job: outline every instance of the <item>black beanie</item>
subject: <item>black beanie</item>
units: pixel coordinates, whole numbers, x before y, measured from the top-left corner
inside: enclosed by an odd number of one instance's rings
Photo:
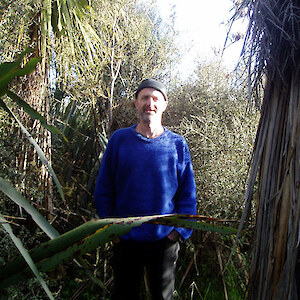
[[[157,90],[161,92],[163,95],[166,101],[167,101],[167,94],[165,86],[160,82],[156,80],[152,79],[144,79],[139,85],[137,89],[135,95],[136,100],[138,96],[138,94],[142,89],[147,88],[152,88]]]

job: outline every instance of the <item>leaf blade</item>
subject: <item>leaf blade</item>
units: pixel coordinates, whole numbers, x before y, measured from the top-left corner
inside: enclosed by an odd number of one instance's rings
[[[48,287],[37,268],[34,263],[28,252],[23,245],[19,238],[17,238],[14,234],[10,225],[6,222],[7,223],[2,223],[3,228],[5,229],[10,236],[10,237],[21,254],[35,276],[37,278],[48,297],[49,299],[54,300],[54,298]]]
[[[22,207],[31,215],[33,219],[40,228],[52,239],[58,236],[59,234],[46,220],[21,194],[13,187],[6,181],[1,177],[0,178],[0,190],[5,194],[13,201],[18,205]]]
[[[33,119],[36,119],[40,121],[43,127],[50,131],[52,133],[61,135],[66,140],[64,141],[68,141],[64,134],[59,131],[55,126],[51,125],[48,124],[46,120],[39,112],[34,109],[26,102],[17,95],[11,91],[10,90],[6,90],[6,94],[15,102],[24,109],[24,111],[30,115]]]
[[[57,187],[63,201],[65,202],[65,199],[63,191],[59,181],[55,173],[47,159],[44,153],[37,143],[35,141],[27,130],[13,113],[5,103],[4,101],[0,99],[0,104],[4,109],[6,111],[14,118],[20,127],[22,131],[26,136],[31,144],[34,146],[41,161],[48,169],[50,174],[51,174],[54,181]]]
[[[54,268],[59,264],[65,263],[77,256],[80,256],[88,252],[92,251],[99,246],[127,233],[134,227],[140,226],[144,223],[155,223],[169,226],[171,225],[184,226],[187,228],[199,229],[207,231],[215,231],[212,226],[206,227],[201,223],[198,227],[197,222],[187,221],[185,219],[192,218],[196,219],[200,216],[178,215],[156,215],[152,216],[135,217],[123,218],[111,218],[95,220],[90,221],[54,239],[43,244],[37,248],[30,251],[31,255],[40,271],[46,272]],[[24,268],[24,264],[17,259],[5,268],[6,270],[1,269],[0,276],[0,288],[10,283],[8,282],[21,280],[30,274],[28,269]],[[8,275],[6,276],[1,276],[1,273]],[[11,267],[15,263],[15,267]]]

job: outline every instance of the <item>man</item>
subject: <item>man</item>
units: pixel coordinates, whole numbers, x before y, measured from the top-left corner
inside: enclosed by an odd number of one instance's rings
[[[190,155],[186,141],[180,136],[168,130],[162,126],[162,116],[167,107],[167,93],[163,84],[153,79],[146,79],[138,86],[135,96],[135,106],[139,115],[139,123],[131,127],[118,130],[111,136],[106,149],[99,173],[95,190],[95,204],[97,212],[100,217],[121,217],[179,213],[196,214],[196,190]],[[152,224],[145,224],[141,226],[133,228],[130,232],[115,241],[114,246],[113,266],[114,270],[114,292],[113,299],[121,300],[126,299],[134,300],[139,298],[140,286],[145,268],[153,300],[168,299],[173,299],[173,295],[175,279],[175,265],[178,255],[179,245],[178,241],[180,237],[184,240],[190,236],[192,231],[188,229]]]

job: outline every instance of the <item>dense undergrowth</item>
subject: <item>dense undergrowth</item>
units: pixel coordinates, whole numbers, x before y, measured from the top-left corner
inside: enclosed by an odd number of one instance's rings
[[[231,220],[230,226],[237,227],[243,208],[243,197],[256,125],[257,115],[247,112],[247,105],[243,91],[232,88],[226,74],[214,64],[205,64],[199,67],[199,74],[210,72],[210,78],[215,78],[216,82],[210,81],[205,87],[200,77],[191,83],[175,87],[169,93],[169,107],[164,117],[164,126],[184,136],[189,144],[193,163],[197,188],[198,214]],[[247,275],[250,258],[250,250],[253,213],[252,214],[242,239],[232,260],[227,267],[227,262],[234,240],[214,233],[195,232],[186,243],[181,245],[180,256],[177,266],[176,293],[175,299],[225,299],[225,292],[229,299],[244,299],[247,285]],[[77,127],[77,133],[73,131],[72,143],[63,147],[60,141],[53,140],[53,164],[63,184],[66,200],[64,204],[57,198],[53,212],[53,225],[61,234],[81,224],[95,216],[92,194],[92,187],[89,192],[85,187],[88,182],[95,181],[97,172],[89,173],[92,168],[93,157],[91,150],[86,149],[87,142],[92,139],[89,133],[93,131],[89,126]],[[93,273],[98,278],[106,285],[106,291],[94,284],[86,275],[85,271],[72,262],[57,268],[52,272],[43,275],[45,280],[56,299],[109,299],[112,286],[113,276],[110,266],[111,252],[111,245],[107,244],[84,257]],[[22,240],[27,248],[35,247],[48,238],[36,228],[30,217],[2,197],[0,204],[3,212],[8,215],[16,215],[24,219],[15,221],[19,224],[14,231]],[[46,298],[35,278],[17,285],[13,285],[0,293],[2,299],[41,299]],[[137,123],[137,117],[131,101],[124,101],[114,112],[114,130]],[[0,247],[1,253],[0,262],[3,264],[17,254],[16,248],[2,230]],[[24,189],[28,198],[34,200],[39,199],[39,188],[25,185]],[[1,141],[2,145],[9,145],[16,151],[16,136],[3,134]],[[2,154],[1,161],[13,170],[6,147],[1,147]],[[30,174],[19,172],[19,176],[34,176],[39,170],[32,165]],[[147,300],[147,289],[143,288],[143,297]],[[4,133],[13,129],[7,126],[2,129]],[[34,205],[43,211],[37,200]],[[12,178],[14,174],[7,172],[7,178]],[[83,140],[83,133],[89,139]],[[89,165],[83,165],[87,160]]]
[[[229,220],[226,224],[237,228],[244,204],[243,200],[258,116],[249,110],[247,102],[248,97],[241,85],[233,85],[231,75],[216,62],[200,63],[196,66],[194,77],[185,82],[175,84],[171,79],[167,80],[170,62],[177,57],[171,27],[161,21],[155,10],[136,5],[135,1],[117,1],[93,1],[94,7],[93,24],[103,40],[100,44],[99,60],[91,64],[80,48],[73,57],[70,44],[63,36],[55,45],[47,45],[52,55],[56,51],[56,81],[49,83],[49,70],[43,73],[40,65],[32,75],[14,81],[11,89],[21,97],[64,133],[68,143],[58,135],[45,133],[38,121],[32,119],[8,99],[4,98],[6,103],[40,144],[53,167],[62,186],[64,199],[60,195],[50,176],[43,167],[36,152],[14,121],[4,111],[0,109],[0,175],[19,191],[48,220],[59,233],[64,233],[96,217],[93,199],[93,189],[107,139],[114,130],[137,123],[137,117],[132,100],[137,83],[145,77],[156,77],[166,81],[169,88],[169,106],[164,116],[163,123],[167,128],[184,136],[190,148],[197,188],[198,214]],[[196,231],[186,243],[182,243],[177,267],[175,299],[227,299],[243,299],[246,291],[250,256],[252,231],[255,212],[254,207],[248,217],[247,226],[231,261],[226,265],[234,241],[218,234]],[[55,299],[109,299],[114,277],[110,265],[112,249],[109,243],[84,256],[88,269],[106,285],[104,289],[93,282],[83,269],[73,262],[58,266],[53,271],[42,274]],[[12,61],[15,54],[27,47],[29,39],[38,50],[39,40],[34,38],[43,30],[38,22],[43,5],[42,1],[18,0],[4,2],[0,9],[4,20],[1,24],[1,61]],[[31,249],[50,239],[37,226],[29,215],[0,192],[0,213],[10,221],[15,235],[19,237],[26,249]],[[1,290],[0,299],[43,299],[47,297],[36,279],[31,278]],[[0,234],[0,268],[20,253],[1,225]],[[76,31],[74,35],[83,48],[85,42]],[[142,298],[148,299],[147,285],[143,285]],[[146,54],[151,53],[149,60],[145,61]],[[25,17],[16,18],[21,12]],[[74,68],[78,71],[74,77]]]

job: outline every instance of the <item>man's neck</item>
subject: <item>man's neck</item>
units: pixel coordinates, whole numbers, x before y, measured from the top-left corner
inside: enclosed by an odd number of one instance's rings
[[[161,123],[157,123],[151,122],[149,123],[141,122],[137,125],[136,130],[136,131],[142,135],[147,138],[153,139],[161,135],[164,131],[164,129]]]

